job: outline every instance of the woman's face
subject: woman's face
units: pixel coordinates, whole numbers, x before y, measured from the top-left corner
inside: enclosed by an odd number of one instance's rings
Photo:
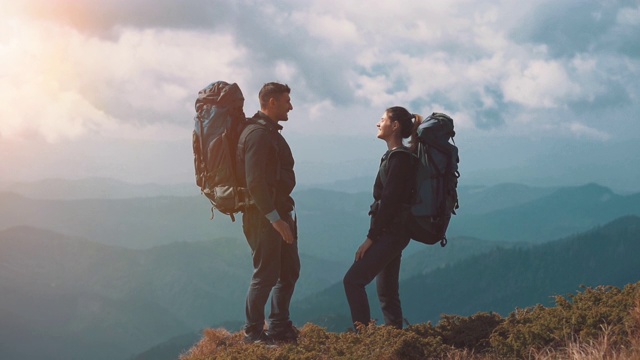
[[[397,122],[390,120],[386,112],[384,112],[379,122],[377,123],[378,131],[377,137],[380,139],[387,140],[391,138],[399,125]]]

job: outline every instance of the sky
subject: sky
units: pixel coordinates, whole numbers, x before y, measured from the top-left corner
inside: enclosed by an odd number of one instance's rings
[[[531,1],[376,1],[310,0],[306,1],[86,0],[0,0],[0,182],[29,181],[51,178],[107,177],[132,182],[180,183],[193,181],[191,140],[196,92],[218,79],[239,84],[245,96],[245,114],[252,115],[258,108],[257,93],[264,82],[276,81],[289,84],[294,108],[282,133],[292,145],[300,179],[309,182],[373,174],[385,145],[375,138],[375,125],[385,109],[398,104],[424,116],[438,110],[454,117],[462,168],[471,173],[516,166],[522,162],[558,160],[544,152],[563,144],[578,158],[593,149],[618,149],[613,154],[632,154],[640,150],[640,2],[634,1],[535,0]],[[635,166],[635,156],[630,156],[616,168]]]

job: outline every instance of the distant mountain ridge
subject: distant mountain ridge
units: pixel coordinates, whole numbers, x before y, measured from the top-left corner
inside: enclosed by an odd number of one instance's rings
[[[220,215],[213,221],[208,220],[211,215],[210,204],[202,197],[197,196],[187,197],[159,197],[116,199],[46,200],[29,198],[11,193],[0,193],[0,229],[23,225],[52,230],[60,233],[87,238],[106,244],[135,248],[144,248],[181,241],[201,241],[217,237],[242,237],[241,226],[232,223]]]
[[[0,229],[18,225],[25,225],[52,230],[61,233],[88,238],[102,243],[133,248],[145,248],[180,241],[201,241],[218,237],[244,238],[240,222],[231,222],[227,216],[216,213],[212,222],[210,203],[202,196],[169,196],[117,199],[52,200],[34,199],[10,193],[0,193]],[[453,217],[448,235],[452,237],[466,236],[493,241],[544,242],[583,231],[625,215],[633,214],[640,215],[640,194],[619,195],[604,187],[594,184],[564,188],[535,188],[511,184],[504,184],[491,187],[461,188],[459,214]],[[310,189],[293,193],[296,200],[302,252],[321,258],[347,263],[352,260],[353,253],[366,234],[369,222],[367,212],[373,196],[369,193],[346,193],[328,190]]]
[[[222,238],[209,241],[175,243],[144,250],[136,250],[106,245],[31,227],[22,226],[0,231],[0,316],[0,334],[7,334],[6,339],[22,338],[21,343],[31,339],[39,346],[18,348],[14,357],[4,352],[16,347],[0,340],[0,358],[34,358],[43,357],[48,359],[93,358],[111,359],[124,357],[147,349],[167,338],[227,321],[236,321],[244,316],[243,304],[251,275],[250,252],[246,244],[235,239]],[[321,260],[301,254],[304,270],[296,294],[311,294],[333,283],[341,270],[333,262]],[[38,334],[25,338],[23,334]]]
[[[510,242],[498,242],[482,240],[476,238],[466,237],[450,237],[446,247],[442,247],[438,244],[430,246],[415,242],[411,245],[417,245],[417,250],[411,254],[403,253],[402,264],[400,274],[401,279],[411,277],[420,274],[425,274],[437,269],[456,263],[472,256],[476,256],[487,253],[499,248],[528,247],[528,244],[521,244]]]
[[[0,184],[0,191],[11,192],[35,199],[58,200],[103,199],[120,199],[146,197],[169,196],[191,196],[199,194],[199,190],[195,184],[178,184],[166,185],[154,183],[135,184],[109,178],[96,178],[73,179],[46,179],[29,182],[17,182]]]
[[[520,184],[510,183],[502,183],[492,186],[461,186],[458,190],[458,195],[460,200],[461,212],[465,214],[481,214],[507,208],[512,208],[535,200],[549,195],[560,189],[556,187],[534,187]]]
[[[591,227],[602,225],[619,217],[627,215],[640,215],[640,193],[625,196],[616,194],[606,187],[591,183],[582,186],[574,187],[560,188],[549,194],[520,205],[501,209],[486,213],[466,213],[461,209],[458,216],[452,220],[450,233],[454,235],[465,235],[498,241],[517,241],[538,243],[584,231]]]
[[[517,248],[496,250],[488,254],[469,258],[451,267],[437,270],[427,276],[415,276],[402,283],[406,292],[404,303],[408,313],[414,314],[412,322],[420,322],[436,318],[441,313],[453,313],[467,315],[480,311],[494,311],[505,314],[517,307],[524,307],[536,304],[552,305],[552,295],[563,295],[575,292],[579,286],[611,285],[620,287],[640,280],[640,262],[637,255],[640,251],[640,216],[625,216],[587,232],[537,246],[526,250]],[[427,300],[432,306],[425,306]]]
[[[10,312],[14,319],[8,323],[0,321],[0,333],[11,333],[11,329],[4,326],[15,326],[30,334],[16,343],[3,344],[0,338],[0,358],[41,358],[56,359],[87,358],[110,359],[121,358],[137,348],[152,346],[160,338],[166,338],[177,332],[186,332],[189,328],[182,320],[170,314],[155,302],[140,296],[135,281],[137,269],[131,265],[139,260],[136,251],[117,248],[67,237],[47,231],[25,227],[21,227],[0,232],[0,288],[2,292],[0,299],[0,313]],[[96,353],[90,353],[91,349],[102,349]]]
[[[554,139],[542,146],[543,142],[537,142],[538,148],[525,150],[519,143],[523,140],[516,138],[504,139],[491,143],[482,150],[472,153],[465,152],[462,143],[460,147],[462,184],[492,184],[507,182],[546,187],[573,187],[586,182],[594,182],[615,189],[617,193],[634,193],[640,191],[637,179],[640,179],[640,159],[637,155],[640,149],[640,144],[635,140],[613,141],[592,141],[575,139],[575,142],[560,142]],[[510,158],[512,154],[500,154],[501,149],[511,148],[515,153],[526,150],[513,159],[519,159],[497,167],[494,159]],[[486,164],[487,158],[495,162],[491,166],[483,166],[478,164]],[[475,141],[484,141],[477,138]]]

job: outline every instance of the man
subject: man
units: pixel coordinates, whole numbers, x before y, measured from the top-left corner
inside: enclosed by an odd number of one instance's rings
[[[292,110],[289,86],[277,83],[266,83],[259,92],[259,98],[261,110],[256,113],[240,137],[238,160],[239,177],[244,180],[254,204],[248,207],[243,215],[243,230],[252,252],[254,270],[246,301],[245,342],[296,342],[298,333],[289,318],[289,306],[296,282],[299,276],[300,266],[297,243],[297,230],[294,212],[294,202],[290,195],[295,185],[294,160],[289,146],[280,133],[282,127],[279,122],[288,120],[288,112]],[[263,332],[265,318],[265,306],[270,294],[272,296],[268,330]]]

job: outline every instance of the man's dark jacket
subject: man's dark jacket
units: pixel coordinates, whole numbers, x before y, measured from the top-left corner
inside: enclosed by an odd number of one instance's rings
[[[282,219],[294,208],[294,202],[290,195],[295,186],[294,161],[290,147],[280,132],[283,127],[259,110],[249,121],[252,122],[244,130],[240,138],[238,160],[238,173],[240,181],[245,184],[258,209],[266,216],[272,214],[275,209]]]

